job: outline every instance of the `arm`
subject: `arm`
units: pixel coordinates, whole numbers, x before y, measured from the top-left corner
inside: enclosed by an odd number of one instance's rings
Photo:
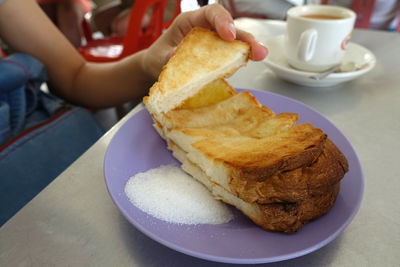
[[[109,63],[89,63],[84,60],[75,49],[56,28],[33,0],[6,0],[0,7],[0,37],[12,48],[17,51],[32,55],[45,64],[49,76],[49,80],[56,90],[55,93],[72,103],[83,106],[97,108],[114,106],[144,95],[157,78],[162,67],[167,61],[177,45],[191,28],[195,26],[201,26],[211,28],[215,28],[221,37],[227,40],[232,40],[236,37],[252,44],[253,60],[259,60],[266,56],[266,49],[257,43],[251,35],[235,30],[232,26],[232,19],[227,11],[218,5],[207,6],[197,11],[184,13],[177,18],[168,31],[164,34],[149,48],[117,62]]]
[[[76,50],[65,38],[41,10],[39,6],[32,0],[6,0],[0,7],[0,35],[5,42],[16,51],[32,55],[43,62],[48,72],[50,82],[56,90],[56,94],[75,104],[91,107],[100,107],[113,106],[130,100],[144,94],[146,90],[153,82],[153,77],[149,76],[142,65],[143,53],[139,53],[118,63],[93,64],[85,62]]]

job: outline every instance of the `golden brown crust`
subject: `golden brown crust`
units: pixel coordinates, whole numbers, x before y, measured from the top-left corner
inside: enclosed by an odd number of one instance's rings
[[[321,216],[328,212],[333,205],[339,193],[340,187],[340,182],[334,185],[327,191],[323,194],[313,195],[301,202],[294,203],[286,202],[282,203],[258,204],[258,206],[263,215],[263,218],[254,218],[254,222],[266,230],[290,233],[298,231],[304,224]]]
[[[232,178],[239,177],[245,177],[250,180],[263,181],[277,172],[288,171],[305,165],[309,165],[316,160],[322,151],[327,136],[319,129],[315,128],[310,124],[301,124],[272,136],[267,136],[263,138],[252,138],[244,136],[233,137],[219,136],[210,136],[191,145],[207,157],[223,164],[230,170]]]
[[[313,195],[326,191],[341,180],[348,169],[347,161],[340,151],[331,140],[327,139],[323,151],[313,164],[300,167],[290,171],[278,172],[266,180],[261,182],[249,179],[245,176],[233,177],[230,182],[230,189],[239,197],[247,202],[251,203],[256,202],[260,204],[264,204],[282,202],[298,202],[308,198]]]

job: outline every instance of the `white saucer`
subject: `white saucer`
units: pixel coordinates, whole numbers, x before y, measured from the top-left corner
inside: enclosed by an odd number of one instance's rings
[[[317,73],[297,70],[289,66],[283,50],[283,35],[276,36],[268,38],[264,43],[269,48],[269,53],[264,61],[269,68],[280,78],[300,85],[312,87],[328,87],[352,80],[370,71],[375,65],[376,59],[372,52],[360,45],[350,42],[348,46],[342,62],[353,62],[357,65],[361,65],[367,63],[367,66],[362,69],[348,72],[332,73],[323,79],[317,80],[310,78]]]

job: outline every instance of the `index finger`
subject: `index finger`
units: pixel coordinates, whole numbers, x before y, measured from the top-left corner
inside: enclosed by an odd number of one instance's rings
[[[174,34],[179,37],[176,39],[183,39],[184,36],[189,33],[190,30],[196,26],[215,30],[221,38],[227,41],[231,41],[235,39],[236,33],[232,18],[229,12],[219,4],[211,4],[203,7],[197,10],[183,13],[177,17],[174,23],[176,27],[171,27],[177,30]],[[175,43],[178,44],[179,42]]]
[[[215,30],[220,37],[227,41],[232,41],[236,39],[249,43],[251,48],[251,59],[256,61],[261,60],[267,55],[268,49],[257,41],[255,39],[251,34],[240,30],[236,30],[233,21],[233,19],[229,12],[222,6],[218,4],[211,4],[203,7],[195,11],[187,12],[183,13],[179,16],[177,18],[174,23],[178,27],[173,27],[176,31],[171,34],[174,45],[177,45],[191,29],[197,26]]]
[[[260,61],[264,59],[268,54],[268,49],[262,44],[255,39],[253,35],[245,31],[238,29],[237,32],[237,39],[249,43],[251,47],[251,54],[250,58],[255,61]]]
[[[191,27],[197,26],[201,26],[213,29],[215,29],[219,36],[223,39],[227,41],[232,41],[236,39],[249,43],[251,48],[251,54],[250,58],[255,61],[259,61],[265,58],[268,53],[268,49],[262,44],[257,41],[254,36],[249,33],[235,28],[232,17],[226,9],[220,5],[216,4],[212,5],[209,5],[201,9],[200,12],[189,17]]]

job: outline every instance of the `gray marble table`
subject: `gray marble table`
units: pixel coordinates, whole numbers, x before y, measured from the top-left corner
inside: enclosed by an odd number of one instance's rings
[[[365,176],[365,188],[363,201],[360,210],[349,226],[333,241],[319,250],[301,257],[268,265],[273,266],[400,266],[400,141],[400,34],[368,30],[355,30],[351,40],[373,51],[377,59],[377,64],[371,72],[355,80],[330,88],[307,88],[280,80],[262,63],[251,62],[228,80],[234,87],[269,91],[296,99],[318,110],[334,123],[352,142],[361,160]],[[225,264],[210,262],[182,254],[157,243],[138,231],[120,213],[108,194],[103,175],[103,160],[108,145],[113,135],[126,120],[142,107],[138,106],[119,122],[85,153],[29,203],[0,228],[0,266],[224,266]],[[261,40],[267,36],[279,33],[279,26],[270,21],[246,19],[236,21],[238,27],[248,30]]]

